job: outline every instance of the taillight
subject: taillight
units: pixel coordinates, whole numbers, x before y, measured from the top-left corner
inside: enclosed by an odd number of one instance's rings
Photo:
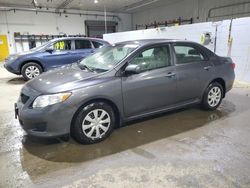
[[[231,68],[234,69],[235,69],[236,65],[236,64],[232,62],[231,64]]]

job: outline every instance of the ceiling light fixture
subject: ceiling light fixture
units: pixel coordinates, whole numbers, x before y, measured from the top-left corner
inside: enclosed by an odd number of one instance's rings
[[[142,4],[136,5],[138,6],[133,6],[126,9],[126,11],[132,10],[148,5],[156,2],[159,0],[153,0],[146,2]]]
[[[98,0],[94,0],[94,2],[96,5],[99,1]]]

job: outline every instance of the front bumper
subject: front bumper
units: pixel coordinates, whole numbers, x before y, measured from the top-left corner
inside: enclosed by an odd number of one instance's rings
[[[19,70],[16,70],[12,67],[10,62],[5,62],[4,64],[4,68],[8,71],[15,74],[20,75],[21,74]]]
[[[24,104],[22,101],[21,96],[15,106],[15,112],[23,129],[30,135],[34,136],[43,137],[57,137],[71,133],[70,132],[70,128],[72,119],[74,114],[76,110],[67,103],[60,103],[42,108],[32,108],[31,105],[35,98],[33,94]],[[31,96],[26,94],[24,95]]]

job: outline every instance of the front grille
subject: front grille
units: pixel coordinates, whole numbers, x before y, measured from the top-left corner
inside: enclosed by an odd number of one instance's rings
[[[21,93],[20,98],[21,98],[21,102],[24,104],[29,100],[29,96],[25,95],[26,94]]]

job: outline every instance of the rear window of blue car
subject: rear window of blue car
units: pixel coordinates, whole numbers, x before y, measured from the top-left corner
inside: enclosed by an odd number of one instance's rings
[[[92,41],[93,44],[95,48],[101,48],[104,44],[94,41]]]
[[[89,40],[75,40],[75,48],[76,50],[81,49],[91,49],[92,48],[91,44]]]

